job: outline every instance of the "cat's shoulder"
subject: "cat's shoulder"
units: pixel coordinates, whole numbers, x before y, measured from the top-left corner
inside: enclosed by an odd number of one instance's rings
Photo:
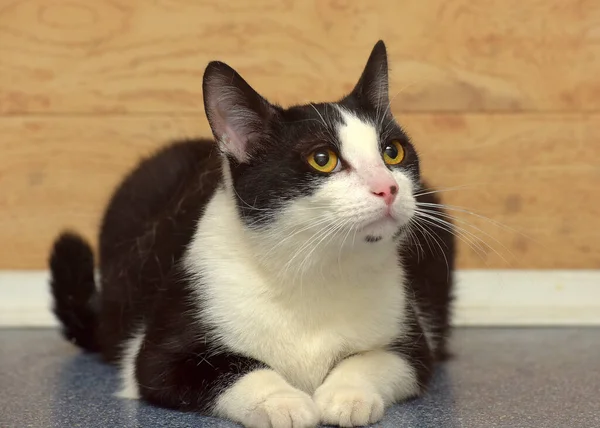
[[[142,159],[138,167],[133,171],[132,175],[141,174],[145,172],[156,173],[161,172],[161,180],[168,179],[170,174],[175,174],[185,172],[190,172],[208,169],[216,169],[220,164],[220,159],[217,147],[213,140],[205,139],[187,139],[183,140],[175,140],[157,150],[150,155]]]

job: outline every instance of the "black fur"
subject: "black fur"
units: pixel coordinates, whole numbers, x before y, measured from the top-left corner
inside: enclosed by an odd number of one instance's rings
[[[447,346],[450,332],[450,320],[453,295],[453,277],[455,266],[456,243],[452,230],[447,227],[438,227],[427,224],[427,229],[434,235],[438,242],[439,246],[431,242],[432,237],[422,233],[415,233],[417,240],[413,247],[407,246],[401,247],[400,252],[407,274],[409,288],[412,295],[412,300],[416,302],[421,312],[429,317],[434,336],[439,338],[437,352],[433,355],[436,360],[442,361],[450,356]],[[416,198],[418,202],[439,204],[441,199],[424,184],[425,194]],[[439,208],[429,208],[437,214],[429,214],[447,222],[444,211]]]
[[[220,160],[214,144],[207,140],[193,140],[175,143],[142,162],[123,182],[109,203],[100,231],[100,266],[102,286],[99,340],[103,353],[107,360],[112,361],[119,357],[123,340],[130,336],[132,328],[142,319],[148,319],[163,312],[165,303],[185,300],[185,277],[179,269],[179,263],[205,205],[221,181]]]
[[[198,308],[192,304],[185,281],[176,270],[164,283],[156,304],[153,308],[154,316],[150,318],[146,329],[147,335],[139,355],[137,371],[140,381],[140,395],[153,404],[170,408],[208,413],[221,390],[242,375],[254,369],[265,367],[262,363],[247,357],[228,352],[218,353],[205,338],[210,336],[210,332],[202,329],[194,316]]]
[[[221,155],[213,142],[208,140],[191,140],[174,143],[145,160],[125,178],[109,202],[100,230],[99,259],[102,292],[97,295],[94,283],[92,253],[88,244],[74,234],[63,234],[55,244],[51,265],[55,312],[63,324],[65,336],[84,349],[101,352],[106,361],[116,363],[122,354],[122,346],[140,324],[145,325],[145,337],[137,359],[137,377],[142,398],[159,406],[208,413],[220,391],[240,376],[265,364],[245,356],[211,347],[210,331],[199,322],[197,301],[194,305],[189,285],[190,277],[182,268],[182,258],[208,201],[223,182]],[[236,194],[239,214],[249,227],[267,227],[282,205],[297,197],[311,194],[326,178],[309,167],[304,159],[311,150],[324,146],[339,152],[339,144],[332,129],[340,115],[326,104],[297,106],[286,109],[270,104],[251,89],[239,75],[222,63],[211,63],[207,69],[204,88],[209,121],[215,130],[222,118],[207,102],[206,93],[211,91],[211,72],[236,84],[242,99],[240,106],[250,109],[253,115],[235,125],[249,134],[248,159],[240,159],[237,153],[225,153]],[[450,233],[438,227],[429,227],[443,243],[443,253],[434,251],[423,236],[418,236],[419,252],[402,247],[398,256],[407,269],[410,291],[407,306],[409,333],[406,339],[389,345],[389,349],[406,357],[417,371],[420,385],[425,389],[433,369],[433,362],[445,358],[448,333],[455,241]],[[384,46],[378,44],[355,90],[338,102],[346,109],[384,125],[381,132],[382,150],[390,139],[402,141],[407,156],[402,164],[390,168],[405,168],[420,177],[418,156],[408,137],[392,118],[387,97],[381,97],[378,88],[387,84],[387,64]],[[412,303],[422,312],[428,315],[440,344],[435,354],[429,348]],[[434,194],[418,196],[418,201],[439,202]],[[381,237],[366,237],[376,248]]]
[[[97,315],[96,289],[94,279],[94,260],[91,247],[83,239],[71,232],[66,232],[58,238],[54,245],[50,260],[51,280],[50,285],[54,300],[53,311],[62,324],[63,335],[70,341],[88,351],[98,351],[99,349],[96,338]]]

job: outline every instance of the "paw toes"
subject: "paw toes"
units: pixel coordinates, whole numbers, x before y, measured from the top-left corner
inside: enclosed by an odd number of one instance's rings
[[[384,405],[382,397],[376,393],[355,388],[350,389],[334,389],[327,391],[319,391],[315,399],[321,413],[321,421],[326,424],[337,425],[341,427],[348,427],[365,426],[377,422],[382,419],[384,412]]]
[[[379,421],[383,418],[384,414],[384,405],[383,400],[379,400],[374,403],[370,413],[369,423],[375,423]]]
[[[292,395],[287,394],[283,396],[274,396],[269,398],[263,403],[262,407],[268,416],[269,423],[268,428],[312,428],[318,425],[319,417],[318,410],[312,399],[307,395],[299,392]]]

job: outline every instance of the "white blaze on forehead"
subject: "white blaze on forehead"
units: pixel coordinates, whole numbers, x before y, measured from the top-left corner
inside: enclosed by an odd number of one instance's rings
[[[341,155],[348,163],[358,170],[369,167],[382,165],[381,155],[379,149],[379,142],[378,133],[373,123],[361,119],[352,113],[338,106],[337,107],[342,116],[343,123],[339,124],[337,131],[341,144]]]

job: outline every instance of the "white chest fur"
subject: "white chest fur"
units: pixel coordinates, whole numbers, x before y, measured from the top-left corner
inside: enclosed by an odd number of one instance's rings
[[[334,363],[344,357],[354,353],[384,346],[402,334],[404,315],[404,302],[403,271],[398,265],[393,243],[377,243],[377,253],[384,251],[383,255],[373,254],[373,248],[364,256],[336,265],[331,275],[314,275],[292,284],[284,283],[259,266],[251,249],[242,237],[239,221],[224,205],[228,205],[226,195],[218,193],[208,206],[188,253],[187,264],[189,271],[201,277],[195,290],[197,298],[203,300],[202,322],[209,323],[214,336],[210,338],[228,350],[238,352],[264,362],[284,376],[293,385],[311,394],[320,385]],[[369,257],[379,257],[378,269],[369,269]],[[278,253],[283,262],[289,258],[290,254]],[[390,262],[381,264],[382,257]]]

